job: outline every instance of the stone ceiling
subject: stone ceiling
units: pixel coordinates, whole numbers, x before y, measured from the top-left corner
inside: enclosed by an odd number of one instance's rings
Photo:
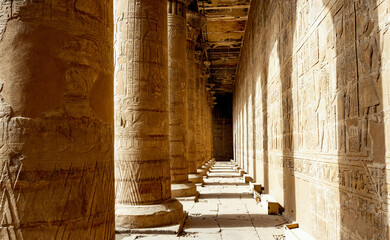
[[[248,16],[250,4],[250,0],[198,0],[198,5],[199,11],[205,15],[207,19],[206,25],[203,27],[202,32],[205,39],[209,46],[208,52],[208,60],[211,62],[209,83],[215,84],[213,89],[217,95],[230,94],[232,93],[237,68],[239,60],[240,51],[244,36],[246,23]]]

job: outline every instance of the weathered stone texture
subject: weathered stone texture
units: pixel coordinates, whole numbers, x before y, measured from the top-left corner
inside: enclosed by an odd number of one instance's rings
[[[201,129],[202,125],[202,117],[201,119],[202,113],[202,84],[203,80],[202,71],[202,57],[203,57],[200,51],[197,51],[195,55],[196,56],[195,61],[195,69],[196,73],[195,78],[195,92],[194,96],[195,106],[195,131],[196,153],[196,162],[197,168],[200,168],[203,164],[203,152],[204,146],[203,137]]]
[[[187,90],[188,122],[188,132],[187,130],[188,138],[188,165],[189,173],[196,174],[196,152],[195,131],[195,123],[196,119],[195,106],[196,103],[195,98],[195,88],[196,84],[195,79],[195,62],[194,55],[193,42],[188,40],[187,47]]]
[[[388,192],[389,158],[386,152],[390,147],[389,139],[384,136],[390,135],[388,118],[390,85],[389,78],[389,15],[390,1],[299,0],[295,1],[252,1],[246,33],[234,93],[233,113],[234,133],[234,155],[237,161],[285,207],[285,216],[300,223],[303,228],[319,239],[385,239],[389,237],[388,212]]]
[[[173,197],[184,197],[193,196],[197,194],[196,188],[195,184],[188,181],[188,136],[187,138],[188,122],[187,93],[187,82],[186,45],[187,41],[186,28],[186,13],[187,5],[186,1],[168,1],[168,71],[169,93],[169,142],[170,140],[169,152],[171,175],[171,193]]]
[[[186,7],[185,3],[178,1],[168,1],[168,69],[169,91],[169,136],[170,146],[169,151],[171,170],[171,182],[184,182],[188,180],[188,165],[187,161],[188,157],[187,130],[188,123],[187,110],[186,58]]]
[[[113,45],[112,2],[104,0],[95,3],[79,0],[72,3],[41,1],[0,1],[0,132],[0,158],[2,195],[0,203],[1,213],[1,224],[0,239],[114,239],[114,181],[113,150]]]
[[[190,181],[198,181],[203,182],[201,176],[197,175],[198,159],[198,131],[198,120],[199,122],[198,113],[198,89],[197,80],[198,82],[197,73],[197,69],[195,59],[195,43],[198,37],[200,31],[200,27],[204,24],[204,18],[198,13],[191,11],[187,11],[186,19],[187,25],[187,89],[188,123],[188,171],[190,175]]]
[[[173,224],[177,223],[182,214],[182,206],[171,199],[171,189],[169,155],[169,117],[168,106],[169,102],[168,89],[167,18],[167,2],[162,0],[115,0],[115,97],[115,173],[116,195],[116,224],[121,227],[147,227]]]

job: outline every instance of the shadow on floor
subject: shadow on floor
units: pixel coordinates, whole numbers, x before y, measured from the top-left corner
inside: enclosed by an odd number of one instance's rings
[[[201,193],[199,199],[253,199],[253,195],[249,193]]]
[[[242,178],[242,176],[238,175],[210,175],[206,178]]]
[[[206,182],[205,181],[204,186],[208,185],[206,186],[225,186],[223,185],[232,186],[248,186],[249,188],[248,184],[244,183],[230,182]]]
[[[221,214],[216,216],[214,215],[188,216],[185,223],[184,229],[191,231],[191,229],[208,228],[244,228],[248,227],[269,228],[280,228],[288,222],[280,215],[247,214]]]

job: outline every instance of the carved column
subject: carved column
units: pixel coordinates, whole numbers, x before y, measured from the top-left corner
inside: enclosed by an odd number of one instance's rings
[[[202,94],[202,125],[203,143],[204,147],[203,150],[204,162],[205,164],[209,160],[207,153],[208,144],[207,143],[207,115],[206,111],[207,103],[206,89],[207,75],[207,69],[205,66],[203,69],[203,76],[202,80],[203,80],[201,88]]]
[[[188,181],[188,141],[187,134],[188,122],[186,71],[187,73],[186,58],[186,1],[172,0],[168,0],[168,69],[169,91],[169,134],[170,146],[169,151],[171,171],[171,192],[173,197],[183,197],[194,196],[198,194],[195,184]]]
[[[210,103],[209,108],[209,139],[210,149],[209,147],[210,158],[216,160],[214,159],[213,150],[213,103]]]
[[[213,158],[212,153],[212,141],[211,143],[212,138],[211,131],[212,125],[211,112],[211,108],[208,101],[207,102],[207,135],[208,139],[207,140],[208,146],[207,150],[208,152],[208,156],[211,160]]]
[[[102,239],[115,239],[114,216],[113,115],[113,97],[112,6],[111,1],[103,0],[93,4],[77,2],[70,6],[57,1],[49,5],[43,1],[1,1],[0,6],[0,142],[1,185],[2,191],[1,204],[1,224],[0,239],[90,239],[98,236]]]
[[[187,132],[188,138],[188,165],[189,181],[196,183],[203,183],[203,177],[197,173],[197,166],[196,133],[196,128],[195,124],[198,116],[195,107],[197,103],[196,98],[196,77],[195,54],[195,43],[199,34],[200,28],[205,20],[203,16],[198,13],[190,11],[187,11],[187,77],[187,95],[188,117],[188,128]]]
[[[212,113],[214,104],[213,95],[214,92],[212,91],[211,86],[208,92],[208,108],[209,122],[208,129],[209,141],[208,139],[209,145],[209,155],[212,160],[215,161],[215,160],[213,157],[213,117]]]
[[[196,150],[197,171],[201,176],[206,176],[207,170],[202,166],[204,162],[204,139],[202,131],[202,93],[203,74],[202,71],[202,51],[196,51],[195,56],[196,79],[195,100],[195,110],[196,114],[195,123],[195,128]]]
[[[201,137],[202,145],[202,164],[204,164],[208,161],[206,154],[207,154],[206,147],[207,149],[206,138],[207,140],[206,133],[206,100],[205,102],[206,96],[206,71],[205,66],[201,68],[200,97],[200,115],[199,113],[201,123],[200,128]],[[208,166],[206,169],[209,170]]]
[[[168,85],[167,24],[167,2],[163,0],[115,0],[115,54],[116,58],[115,71],[115,171],[116,197],[116,227],[131,228],[141,228],[177,224],[182,216],[182,205],[176,200],[171,198],[171,188],[169,158]]]
[[[207,137],[207,153],[208,159],[212,159],[211,148],[212,150],[211,135],[211,122],[212,124],[211,115],[210,98],[210,93],[208,90],[206,93],[206,105],[207,123],[207,127],[206,131]]]

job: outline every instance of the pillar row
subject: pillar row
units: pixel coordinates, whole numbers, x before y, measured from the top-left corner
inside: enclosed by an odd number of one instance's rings
[[[168,107],[169,103],[168,88],[167,21],[167,1],[161,0],[115,0],[115,16],[115,99],[115,173],[116,195],[116,224],[118,228],[141,228],[177,224],[182,217],[183,211],[182,205],[176,200],[171,198],[171,186],[169,156],[169,116]]]
[[[207,112],[207,95],[206,84],[208,79],[207,78],[207,68],[204,66],[202,70],[202,75],[203,79],[202,86],[202,121],[203,119],[202,126],[202,130],[204,146],[203,150],[204,162],[205,163],[210,160],[208,153],[208,140],[207,127],[208,123]]]
[[[203,86],[204,82],[203,63],[203,51],[196,51],[195,56],[196,56],[195,60],[196,68],[196,86],[195,103],[196,101],[195,108],[196,115],[195,124],[195,128],[196,150],[197,172],[203,176],[207,176],[207,170],[203,166],[205,159],[204,152],[205,146],[205,141],[203,127],[204,126],[203,119],[204,121],[203,107],[204,101],[203,103],[204,90]]]
[[[187,11],[186,18],[187,26],[187,98],[188,120],[187,137],[188,135],[188,165],[189,181],[196,183],[203,183],[203,177],[197,173],[197,155],[196,122],[199,116],[198,116],[196,111],[197,103],[196,95],[197,93],[196,83],[197,79],[196,76],[195,51],[195,43],[198,37],[201,27],[205,21],[204,17],[198,13],[190,11]]]
[[[108,0],[101,0],[93,4],[77,2],[71,6],[58,1],[53,2],[49,5],[44,1],[1,1],[0,26],[0,158],[2,195],[1,200],[1,224],[0,239],[115,239],[114,216],[113,116],[113,46],[112,3]]]
[[[186,30],[186,15],[187,1],[172,0],[168,0],[168,69],[169,91],[169,139],[170,143],[169,150],[171,173],[171,192],[173,197],[187,197],[197,195],[196,186],[194,183],[188,181],[188,139],[187,135],[188,121],[187,96],[187,76],[186,45],[187,41]]]

